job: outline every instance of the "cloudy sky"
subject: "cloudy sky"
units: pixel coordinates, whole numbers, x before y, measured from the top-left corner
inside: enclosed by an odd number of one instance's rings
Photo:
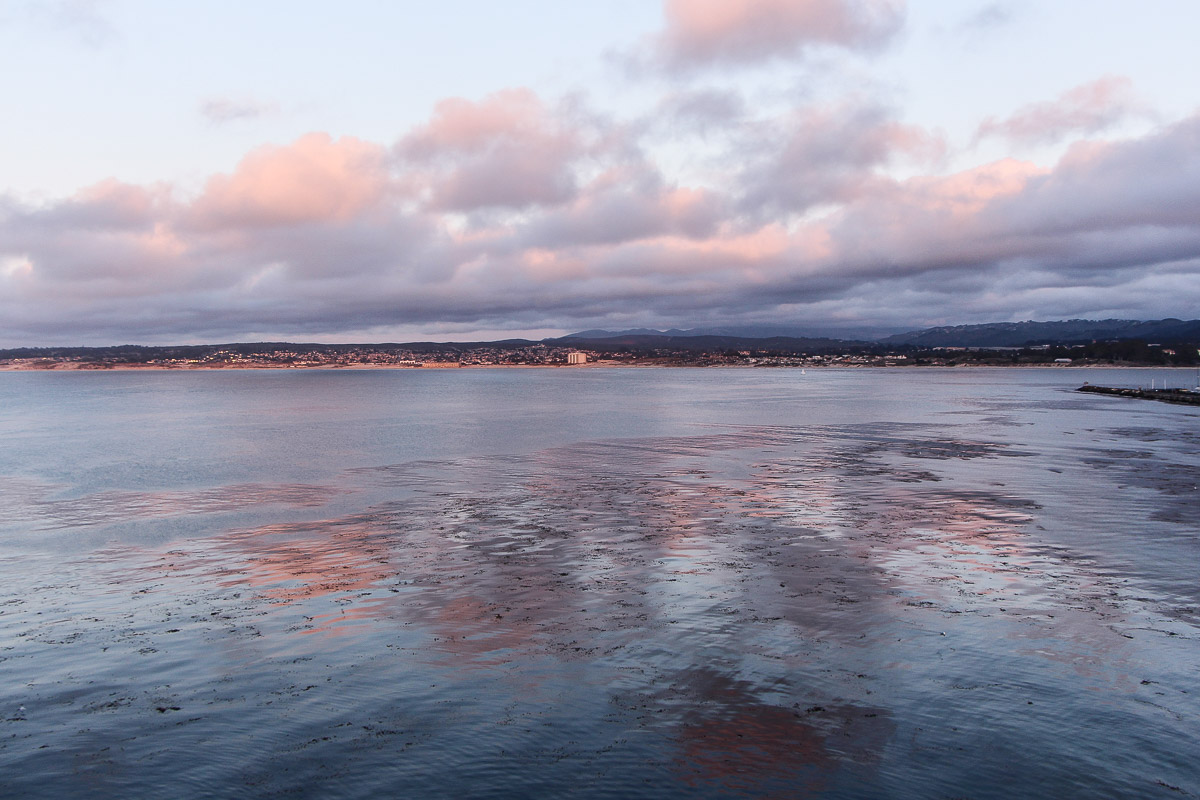
[[[268,0],[0,0],[0,346],[261,340],[386,341],[552,335],[581,329],[759,324],[896,328],[1027,319],[1200,317],[1200,4],[1190,0],[650,0],[447,0],[424,2]]]

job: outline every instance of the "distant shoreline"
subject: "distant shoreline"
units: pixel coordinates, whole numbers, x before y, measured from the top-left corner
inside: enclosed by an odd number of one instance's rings
[[[995,364],[984,363],[934,364],[877,364],[775,365],[670,363],[632,363],[612,361],[600,361],[581,364],[467,364],[436,362],[423,363],[419,366],[387,364],[348,364],[344,365],[220,364],[175,365],[145,364],[101,365],[87,362],[57,362],[52,365],[0,364],[0,372],[197,372],[266,370],[275,371],[379,371],[515,369],[519,370],[558,369],[570,370],[602,368],[636,369],[657,368],[684,369],[794,370],[873,369],[885,370],[974,369],[1131,369],[1193,372],[1197,368],[1189,366],[1130,364],[1067,364],[1045,363]]]

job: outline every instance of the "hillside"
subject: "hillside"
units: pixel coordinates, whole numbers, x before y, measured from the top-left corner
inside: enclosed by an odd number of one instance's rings
[[[920,347],[1016,347],[1047,344],[1076,344],[1094,341],[1119,341],[1139,339],[1150,342],[1167,343],[1200,339],[1200,320],[1186,321],[1171,318],[1151,321],[1119,320],[1075,320],[1052,322],[993,323],[930,328],[886,337],[879,341],[885,345],[912,345]]]

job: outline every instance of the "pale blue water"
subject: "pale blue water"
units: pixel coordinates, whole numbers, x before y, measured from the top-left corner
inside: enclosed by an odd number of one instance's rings
[[[582,370],[0,373],[0,797],[971,797],[1200,797],[1200,502],[1200,409],[1071,392],[1084,380],[1113,386],[1188,381],[1185,372],[1101,370]]]

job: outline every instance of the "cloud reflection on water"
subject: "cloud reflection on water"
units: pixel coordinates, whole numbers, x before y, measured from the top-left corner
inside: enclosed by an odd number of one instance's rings
[[[317,653],[331,665],[327,680],[336,687],[360,669],[392,669],[437,677],[437,696],[467,710],[509,697],[503,720],[512,720],[512,708],[558,709],[592,731],[600,723],[589,703],[608,697],[611,709],[603,719],[631,737],[637,731],[681,784],[759,796],[822,790],[874,770],[886,749],[896,744],[896,697],[931,691],[943,715],[983,714],[1037,677],[1040,663],[1062,664],[1092,679],[1130,683],[1119,674],[1127,640],[1108,627],[1121,619],[1110,581],[1029,536],[1041,510],[1032,501],[960,476],[977,463],[1028,455],[1006,447],[947,439],[930,428],[747,428],[696,436],[578,444],[524,456],[417,462],[351,471],[339,491],[369,485],[394,499],[325,520],[274,522],[171,543],[170,549],[121,547],[95,554],[107,567],[111,593],[136,587],[157,614],[188,614],[192,638],[121,636],[147,658],[201,659],[197,641],[226,669],[245,670],[273,654]],[[216,490],[127,505],[133,514],[164,513],[191,496],[195,513],[215,513],[255,497],[307,507],[335,490],[254,486],[220,499]],[[924,689],[922,670],[944,661],[957,684]],[[986,658],[1005,658],[1005,682],[976,686]],[[403,702],[369,681],[359,704]],[[286,684],[272,696],[298,698],[318,684]],[[119,504],[102,504],[95,520],[109,520]]]

